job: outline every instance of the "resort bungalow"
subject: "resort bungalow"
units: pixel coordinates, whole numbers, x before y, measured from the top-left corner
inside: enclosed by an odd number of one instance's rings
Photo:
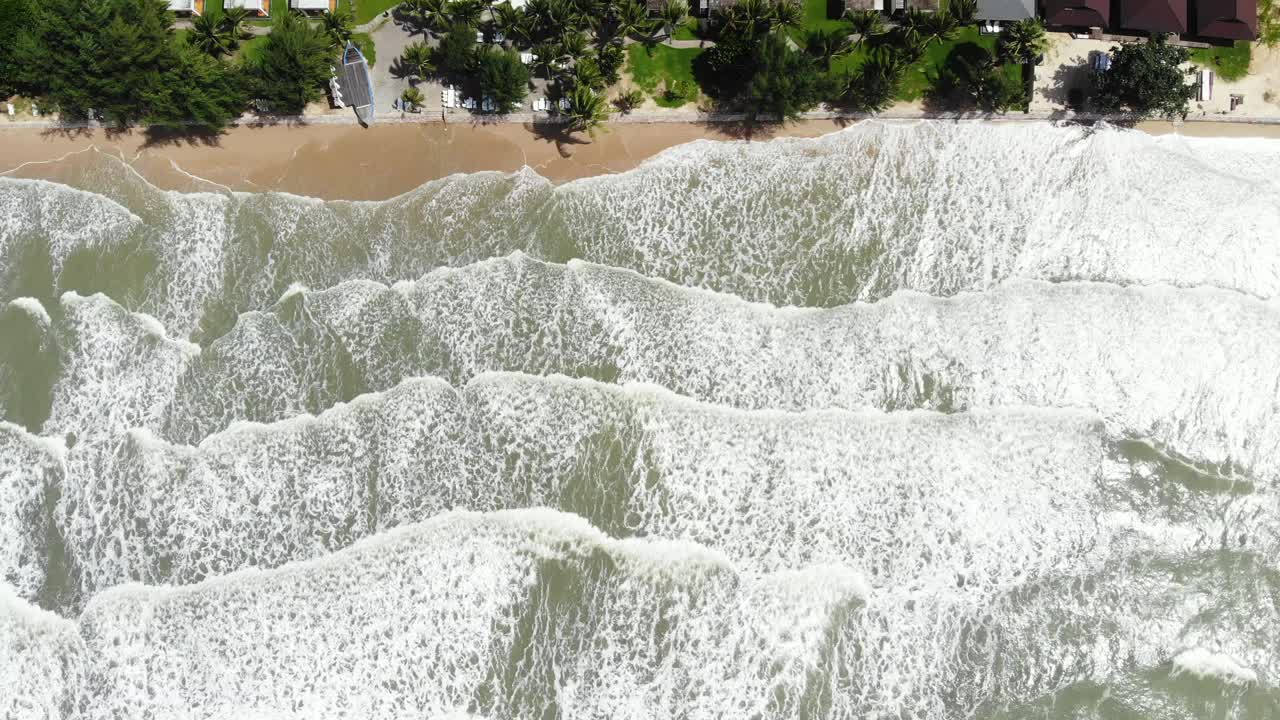
[[[975,19],[985,21],[1015,22],[1036,17],[1035,0],[978,0]]]
[[[1170,33],[1180,35],[1189,31],[1187,0],[1120,0],[1120,27],[1129,30],[1139,30],[1154,34]]]
[[[1077,28],[1106,28],[1110,23],[1111,0],[1043,0],[1044,20],[1045,24],[1052,27]]]
[[[268,16],[270,9],[270,0],[225,0],[224,7],[230,8],[235,7],[245,8],[261,16]]]
[[[891,0],[843,0],[843,12],[850,13],[866,11],[874,11],[885,12],[891,9]]]
[[[1238,40],[1254,40],[1257,36],[1258,13],[1256,0],[1197,0],[1194,7],[1196,35],[1210,38]]]
[[[170,10],[177,13],[196,15],[202,15],[204,8],[204,0],[169,0],[168,5]]]
[[[290,0],[290,5],[291,9],[304,12],[318,12],[325,11],[332,12],[336,11],[336,6],[337,0]]]

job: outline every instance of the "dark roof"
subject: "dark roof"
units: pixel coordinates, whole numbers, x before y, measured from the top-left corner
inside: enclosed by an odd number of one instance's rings
[[[1120,6],[1121,18],[1120,25],[1124,28],[1134,30],[1142,30],[1154,33],[1185,33],[1189,30],[1187,7],[1187,0],[1121,0]]]
[[[1258,16],[1256,0],[1197,0],[1195,8],[1197,34],[1205,37],[1246,40],[1254,40],[1257,36],[1257,24]]]
[[[1043,0],[1045,24],[1052,26],[1057,26],[1087,28],[1092,27],[1107,27],[1110,22],[1110,0]]]
[[[1034,18],[1036,14],[1035,9],[1035,0],[978,0],[975,17],[980,20],[1015,21]]]

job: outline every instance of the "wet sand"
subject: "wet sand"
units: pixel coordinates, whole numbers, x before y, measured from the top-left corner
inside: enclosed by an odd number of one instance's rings
[[[51,162],[70,154],[95,149],[122,158],[160,188],[189,191],[225,188],[243,191],[275,190],[328,199],[379,200],[402,194],[428,181],[452,174],[491,170],[512,172],[526,165],[554,182],[628,170],[667,148],[700,139],[727,140],[819,136],[848,126],[847,121],[815,120],[757,129],[748,134],[736,124],[646,123],[615,124],[588,143],[585,137],[546,136],[524,125],[386,124],[367,129],[351,125],[236,127],[211,140],[185,138],[150,142],[143,132],[109,133],[102,131],[51,132],[47,130],[7,128],[0,132],[0,172],[10,176],[58,180],[66,164]],[[1157,135],[1176,131],[1188,135],[1280,137],[1280,127],[1215,123],[1180,124],[1142,123],[1138,128]]]
[[[379,124],[367,129],[351,125],[315,125],[304,127],[236,127],[211,142],[187,139],[149,144],[141,131],[126,134],[82,131],[70,134],[31,129],[5,129],[0,135],[0,171],[10,176],[59,180],[59,157],[96,148],[126,161],[151,181],[164,189],[205,190],[221,187],[246,191],[275,190],[328,199],[381,200],[407,192],[430,180],[454,174],[490,170],[510,172],[527,165],[554,182],[628,170],[666,148],[700,139],[732,140],[744,137],[735,126],[685,123],[618,124],[598,133],[591,143],[584,137],[547,137],[519,124],[450,125],[436,124]],[[845,124],[832,121],[813,121],[753,133],[752,138],[764,140],[780,136],[813,137],[838,130]]]

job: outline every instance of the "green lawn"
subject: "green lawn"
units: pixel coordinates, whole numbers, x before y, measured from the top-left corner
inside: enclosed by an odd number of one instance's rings
[[[268,36],[257,36],[241,42],[237,55],[240,58],[247,61],[256,61],[260,59],[260,56]]]
[[[399,4],[402,0],[354,0],[356,8],[355,13],[355,20],[357,24],[364,24],[370,22],[384,12]]]
[[[680,81],[696,84],[693,73],[694,59],[704,50],[700,48],[678,49],[659,44],[650,49],[638,43],[628,47],[628,69],[635,82],[654,97],[658,104],[667,107],[678,107],[685,102],[671,103],[660,96],[664,85]]]
[[[991,51],[995,48],[996,36],[980,34],[976,26],[963,26],[951,41],[930,43],[923,57],[906,72],[897,96],[897,100],[908,101],[920,100],[931,88],[932,82],[954,49],[963,44],[972,43]],[[867,58],[867,47],[864,43],[857,51],[832,62],[831,72],[836,75],[851,75]],[[1021,68],[1015,64],[1005,64],[1002,70],[1011,82],[1021,83]]]
[[[1215,70],[1222,79],[1228,81],[1237,80],[1247,75],[1251,59],[1251,44],[1246,41],[1236,41],[1233,46],[1196,49],[1192,51],[1192,61],[1199,65]]]
[[[828,0],[804,0],[803,6],[804,12],[803,23],[801,27],[788,29],[788,34],[797,45],[803,47],[805,37],[809,31],[821,29],[843,29],[848,31],[849,25],[841,19],[829,17],[831,13],[840,8],[830,7]]]
[[[910,101],[922,98],[931,87],[931,80],[937,77],[939,71],[952,51],[958,46],[967,43],[975,44],[994,52],[997,37],[993,35],[982,35],[976,26],[965,26],[957,33],[955,38],[946,42],[931,42],[923,58],[907,72],[898,95],[898,99]],[[1006,75],[1013,82],[1021,83],[1021,68],[1014,64],[1007,64],[1002,68]]]

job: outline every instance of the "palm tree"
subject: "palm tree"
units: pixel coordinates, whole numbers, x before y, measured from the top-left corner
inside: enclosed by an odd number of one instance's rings
[[[557,68],[557,63],[560,58],[560,49],[556,44],[549,42],[543,42],[533,47],[532,52],[534,59],[532,68],[534,72],[541,75],[545,78],[550,78],[555,72]]]
[[[647,38],[651,36],[654,30],[652,21],[648,16],[646,7],[633,0],[622,0],[616,15],[618,36],[627,37]]]
[[[787,28],[797,28],[802,26],[804,22],[804,9],[797,0],[779,0],[774,4],[773,11],[773,19],[777,26]]]
[[[845,18],[851,23],[853,32],[860,36],[854,45],[855,49],[862,46],[868,38],[882,34],[885,30],[884,16],[877,10],[863,10],[861,11],[846,11]]]
[[[436,32],[441,32],[449,26],[449,10],[447,0],[409,0],[410,9],[424,26]]]
[[[432,48],[421,42],[416,42],[406,46],[402,51],[401,62],[405,70],[421,79],[425,79],[435,71]]]
[[[351,39],[353,32],[353,19],[349,11],[342,9],[335,12],[325,11],[322,16],[322,24],[326,32],[330,37],[334,45],[340,47]]]
[[[859,69],[851,81],[847,93],[847,98],[860,109],[869,112],[880,112],[892,104],[902,78],[906,70],[906,64],[899,54],[885,50],[872,53]]]
[[[192,17],[192,30],[187,36],[188,41],[199,50],[215,58],[229,52],[233,46],[232,35],[216,15],[210,14]]]
[[[895,32],[899,43],[906,46],[922,44],[926,35],[925,27],[928,22],[928,14],[916,8],[909,8],[901,18]]]
[[[1033,18],[1019,21],[1003,28],[997,40],[997,49],[1000,59],[1005,62],[1029,63],[1048,49],[1048,42],[1042,22],[1038,19]]]
[[[477,26],[485,8],[476,0],[454,0],[448,3],[446,11],[454,24],[463,24],[473,28]]]
[[[567,31],[560,39],[558,56],[571,63],[575,63],[587,53],[588,49],[588,38],[584,33],[576,31]]]
[[[806,35],[805,42],[805,50],[813,56],[820,59],[829,64],[832,59],[845,55],[852,51],[853,45],[845,31],[839,28],[810,30]]]
[[[421,106],[425,104],[425,100],[422,91],[416,87],[407,87],[402,93],[401,98],[407,105],[416,106]]]
[[[494,28],[503,34],[508,41],[514,45],[526,45],[529,39],[528,24],[525,14],[512,6],[509,2],[504,2],[493,7],[491,11]]]
[[[769,32],[774,20],[774,6],[767,0],[739,0],[721,12],[721,17],[723,29],[722,34],[753,37]]]
[[[675,31],[684,21],[688,14],[689,7],[685,0],[666,0],[661,9],[659,16],[664,26],[667,35],[673,35]]]
[[[245,7],[231,7],[224,9],[221,21],[232,37],[232,48],[237,47],[240,40],[250,37],[245,28],[245,24],[252,12]]]
[[[972,23],[977,10],[977,0],[950,0],[947,11],[950,14],[955,18],[958,24],[965,25]]]
[[[941,42],[951,39],[955,34],[958,28],[958,24],[955,18],[948,12],[925,13],[921,30],[927,44],[935,40]]]
[[[594,136],[595,131],[601,124],[607,120],[610,112],[609,107],[604,98],[587,87],[579,85],[568,95],[569,107],[564,113],[570,122],[568,128],[570,132],[576,132],[585,131]]]

